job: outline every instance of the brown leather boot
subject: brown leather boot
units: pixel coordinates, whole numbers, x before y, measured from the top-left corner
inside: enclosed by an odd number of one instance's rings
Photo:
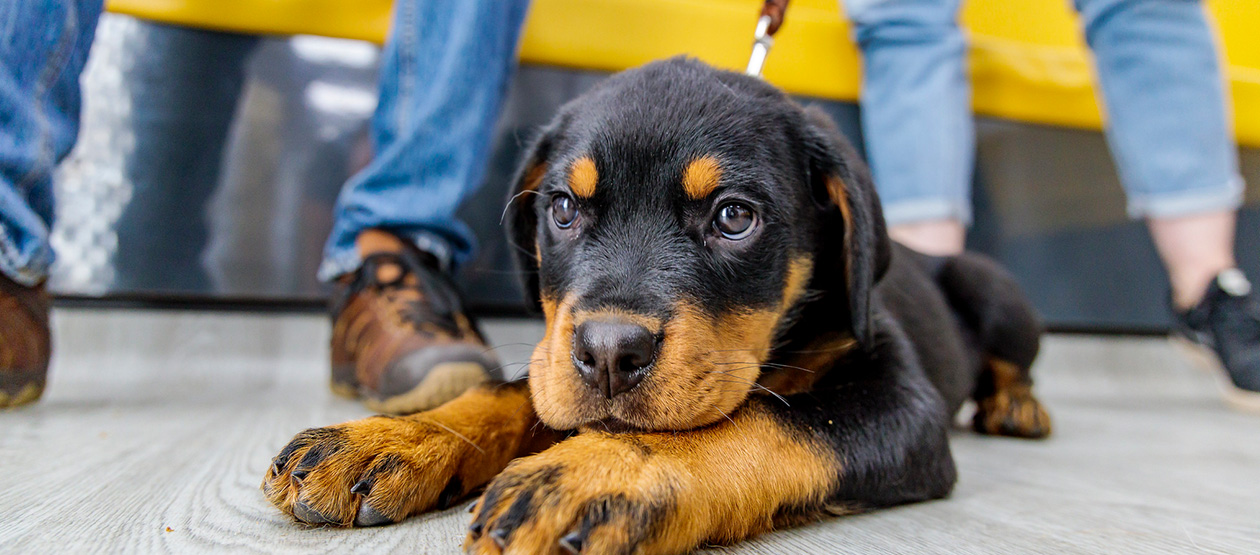
[[[361,399],[371,410],[399,414],[431,409],[459,395],[467,389],[492,377],[499,365],[472,320],[464,313],[456,287],[438,267],[437,260],[384,231],[368,230],[361,233],[355,244],[364,260],[360,270],[339,280],[332,302],[332,390],[341,395]]]
[[[28,404],[39,399],[44,389],[51,351],[50,346],[49,311],[50,302],[42,284],[35,287],[25,287],[0,274],[0,409]]]

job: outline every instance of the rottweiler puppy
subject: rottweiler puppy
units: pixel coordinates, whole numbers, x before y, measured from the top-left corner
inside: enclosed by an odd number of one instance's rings
[[[1030,390],[1029,368],[1039,349],[1040,325],[1012,279],[994,264],[975,255],[933,260],[890,243],[870,177],[850,146],[821,112],[803,108],[763,81],[684,59],[671,59],[617,74],[565,106],[530,147],[509,199],[509,225],[533,301],[546,316],[546,332],[530,360],[528,380],[485,384],[434,410],[405,417],[376,417],[300,433],[276,456],[262,486],[270,501],[303,523],[366,526],[395,522],[479,491],[464,547],[473,553],[676,553],[707,543],[731,542],[802,520],[946,497],[957,477],[947,438],[952,416],[969,396],[977,402],[973,428],[982,433],[1037,438],[1050,432],[1049,418]]]

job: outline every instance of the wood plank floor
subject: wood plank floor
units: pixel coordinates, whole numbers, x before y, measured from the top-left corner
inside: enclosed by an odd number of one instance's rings
[[[0,413],[0,551],[42,553],[123,552],[363,552],[456,553],[468,516],[459,510],[428,514],[394,526],[363,530],[305,529],[285,519],[265,501],[258,487],[269,459],[296,431],[369,414],[354,403],[333,397],[326,388],[328,322],[321,316],[67,309],[55,311],[56,354],[49,390],[40,405]],[[961,478],[951,499],[818,523],[712,551],[716,553],[1260,553],[1260,417],[1229,412],[1219,401],[1211,374],[1196,369],[1165,340],[1074,337],[1051,337],[1036,371],[1039,389],[1055,420],[1055,437],[1044,442],[983,438],[959,430],[952,440]],[[531,321],[494,321],[487,331],[507,362],[524,360],[541,327]]]

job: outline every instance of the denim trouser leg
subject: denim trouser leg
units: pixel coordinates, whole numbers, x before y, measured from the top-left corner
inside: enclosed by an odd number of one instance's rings
[[[51,177],[57,163],[69,153],[77,138],[81,97],[79,81],[102,8],[102,0],[5,0],[0,15],[0,272],[19,283],[33,285],[43,280],[53,259],[48,237],[54,215]]]
[[[844,9],[854,26],[855,39],[864,57],[864,79],[861,98],[862,126],[869,161],[889,225],[940,219],[956,219],[969,224],[971,217],[970,189],[974,160],[974,125],[971,113],[969,82],[965,65],[966,40],[956,21],[960,0],[843,0]]]
[[[334,224],[319,274],[325,281],[355,270],[361,261],[353,243],[360,230],[381,227],[413,241],[450,265],[457,265],[469,256],[473,247],[473,233],[453,216],[460,202],[476,190],[483,178],[491,136],[516,60],[517,41],[528,4],[527,0],[400,0],[395,4],[394,28],[385,49],[380,86],[380,101],[371,125],[376,154],[372,163],[348,182],[338,199]]]
[[[1128,196],[1129,214],[1134,217],[1171,217],[1236,208],[1241,204],[1243,191],[1218,54],[1203,6],[1197,0],[1075,0],[1084,22],[1085,37],[1093,50],[1109,122],[1106,134]]]
[[[1131,216],[1168,217],[1235,208],[1241,204],[1243,188],[1230,127],[1218,54],[1201,4],[1195,0],[1074,0],[1084,22],[1085,35],[1094,52],[1109,121],[1106,132],[1127,193]],[[974,141],[964,63],[964,40],[955,23],[958,0],[844,0],[864,56],[863,127],[873,173],[890,225],[950,217],[968,222]]]

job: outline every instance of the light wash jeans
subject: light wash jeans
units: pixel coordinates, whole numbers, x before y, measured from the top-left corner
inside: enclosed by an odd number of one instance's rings
[[[1239,207],[1243,193],[1218,54],[1202,5],[1196,0],[1074,0],[1083,21],[1085,38],[1093,51],[1108,120],[1106,132],[1127,196],[1131,217],[1172,217]],[[861,106],[867,154],[889,225],[951,218],[971,223],[971,190],[975,142],[965,58],[967,40],[957,24],[959,0],[843,0],[865,63]]]
[[[484,177],[492,134],[516,60],[516,47],[529,0],[396,0],[395,27],[385,50],[380,83],[380,101],[370,125],[376,156],[368,166],[348,182],[338,198],[333,227],[318,276],[327,281],[357,269],[361,261],[353,243],[360,230],[382,228],[405,238],[438,257],[449,269],[468,259],[474,247],[473,233],[453,216],[461,201],[476,191]]]
[[[79,80],[102,8],[102,0],[5,0],[0,11],[0,271],[20,284],[33,285],[44,279],[53,260],[49,239],[54,212],[51,178],[56,164],[68,154],[77,139],[81,98]]]
[[[337,203],[334,226],[319,273],[325,280],[356,270],[360,261],[352,243],[359,230],[381,227],[404,236],[451,266],[469,257],[474,244],[471,230],[453,217],[458,204],[476,190],[483,177],[491,135],[516,58],[516,46],[528,0],[397,0],[394,28],[386,47],[380,85],[380,101],[371,127],[377,155],[372,163],[346,185]],[[102,0],[6,0],[0,15],[0,272],[21,284],[32,285],[45,279],[54,256],[48,238],[54,215],[51,177],[56,164],[68,154],[77,137],[81,99],[79,80],[102,8]]]

